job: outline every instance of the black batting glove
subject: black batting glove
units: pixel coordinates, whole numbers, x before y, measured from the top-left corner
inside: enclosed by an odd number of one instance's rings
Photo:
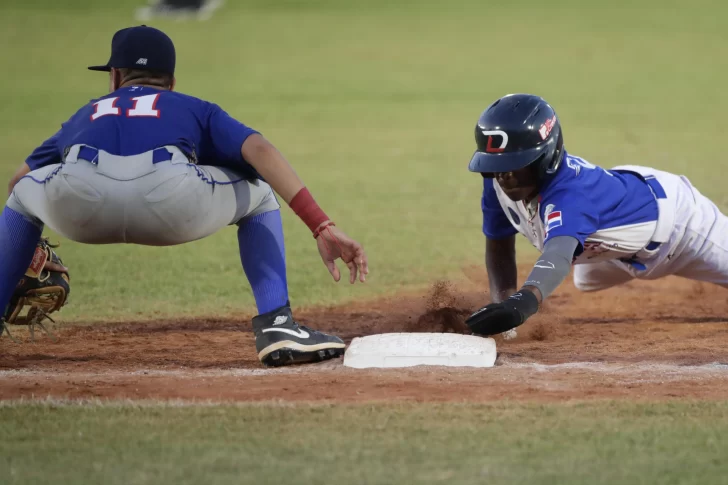
[[[502,302],[498,303],[492,303],[482,308],[471,315],[465,322],[474,334],[490,336],[505,332],[517,327],[524,323],[527,319],[538,311],[539,305],[538,299],[533,292],[526,290],[521,290]]]

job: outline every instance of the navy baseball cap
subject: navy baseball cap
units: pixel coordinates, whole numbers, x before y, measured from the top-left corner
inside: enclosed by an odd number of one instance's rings
[[[157,29],[144,25],[127,28],[117,31],[112,38],[111,55],[106,65],[88,67],[89,70],[102,71],[109,71],[113,68],[135,68],[174,74],[176,59],[175,47],[169,36]]]

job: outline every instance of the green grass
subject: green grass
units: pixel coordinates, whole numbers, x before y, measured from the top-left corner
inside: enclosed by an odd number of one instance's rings
[[[472,129],[479,114],[492,100],[508,92],[534,92],[551,100],[563,122],[568,150],[599,164],[641,163],[683,173],[723,207],[728,207],[728,197],[716,173],[724,157],[723,129],[728,102],[723,90],[728,69],[728,36],[724,23],[728,6],[723,0],[582,2],[574,0],[487,2],[471,0],[387,2],[259,0],[231,2],[207,23],[152,22],[170,33],[178,47],[178,89],[217,102],[237,118],[260,130],[282,149],[327,211],[342,228],[364,244],[371,258],[371,278],[364,288],[332,283],[305,228],[288,209],[283,209],[292,300],[297,305],[339,302],[418,288],[439,277],[459,278],[463,265],[482,261],[479,205],[480,179],[465,169],[474,147]],[[105,75],[84,70],[87,65],[107,61],[112,32],[136,22],[131,13],[143,0],[100,1],[5,0],[0,7],[0,62],[10,70],[0,80],[0,179],[5,180],[25,157],[83,103],[105,92]],[[234,230],[229,228],[208,239],[175,248],[89,247],[62,240],[61,254],[73,272],[72,302],[62,313],[64,321],[139,318],[178,314],[219,314],[252,309],[253,300],[239,264]]]
[[[0,482],[6,485],[37,484],[141,484],[338,483],[363,484],[405,483],[490,484],[711,484],[726,483],[728,466],[724,453],[728,444],[728,405],[724,403],[668,403],[657,405],[603,402],[586,404],[408,405],[308,406],[148,406],[130,405],[90,406],[39,404],[3,406],[0,424]]]

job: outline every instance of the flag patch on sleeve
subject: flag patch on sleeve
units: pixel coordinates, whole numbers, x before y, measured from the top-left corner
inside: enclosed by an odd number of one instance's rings
[[[548,233],[553,229],[562,225],[562,218],[561,211],[554,211],[546,214],[546,227],[545,232]]]

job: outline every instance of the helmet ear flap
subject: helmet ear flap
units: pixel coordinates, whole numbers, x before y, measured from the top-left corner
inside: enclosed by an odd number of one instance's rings
[[[558,169],[560,165],[563,158],[563,135],[559,126],[557,137],[556,147],[554,151],[553,156],[546,167],[545,174],[550,175],[554,174]]]

